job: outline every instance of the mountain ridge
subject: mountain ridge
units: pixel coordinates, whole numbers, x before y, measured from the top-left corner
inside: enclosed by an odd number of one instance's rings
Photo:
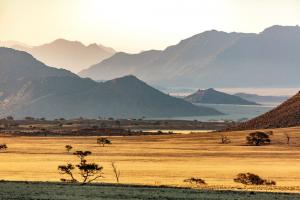
[[[96,80],[103,80],[106,78],[112,78],[130,73],[152,84],[168,87],[190,87],[194,88],[200,85],[203,87],[216,87],[214,88],[235,87],[238,82],[239,87],[291,87],[299,84],[296,74],[300,73],[300,69],[297,67],[300,63],[300,59],[297,52],[300,52],[300,30],[299,26],[277,26],[267,28],[258,34],[254,33],[238,33],[234,32],[228,33],[214,30],[201,33],[180,41],[178,44],[170,46],[148,58],[142,58],[141,54],[129,55],[124,55],[123,59],[118,58],[118,62],[116,64],[113,56],[91,67],[80,72],[79,75],[83,77],[89,77]],[[132,62],[127,65],[122,65],[123,61]],[[137,60],[140,62],[133,62]],[[286,79],[287,76],[291,78]]]
[[[0,48],[0,116],[6,116],[11,115],[18,118],[29,116],[37,117],[56,118],[62,117],[67,118],[86,117],[90,118],[105,117],[125,118],[156,117],[190,116],[205,115],[212,115],[223,114],[213,109],[194,105],[181,99],[169,96],[157,90],[138,79],[134,76],[127,76],[100,83],[87,78],[82,78],[66,70],[49,67],[37,60],[28,53],[8,48]]]
[[[27,52],[33,55],[34,57],[50,66],[61,67],[73,71],[77,72],[85,68],[103,60],[111,56],[115,53],[115,50],[109,47],[106,47],[100,44],[93,43],[88,45],[85,45],[79,41],[73,41],[60,38],[51,42],[43,44],[36,46],[31,46],[21,43],[15,41],[7,42],[0,42],[0,46],[8,47]]]

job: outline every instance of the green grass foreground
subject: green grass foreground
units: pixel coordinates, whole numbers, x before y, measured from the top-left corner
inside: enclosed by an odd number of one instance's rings
[[[300,194],[278,193],[257,192],[241,191],[229,191],[207,190],[202,190],[183,188],[161,187],[149,186],[127,185],[105,184],[92,184],[83,186],[76,184],[70,184],[47,182],[26,182],[0,181],[0,199],[11,200],[28,200],[26,199],[35,200],[78,200],[90,200],[109,199],[113,200],[122,199],[149,199],[153,200],[176,199],[203,199],[212,200],[233,199],[237,200],[242,199],[251,199],[255,200],[262,199],[266,200],[281,199],[287,200],[296,199],[300,199]]]

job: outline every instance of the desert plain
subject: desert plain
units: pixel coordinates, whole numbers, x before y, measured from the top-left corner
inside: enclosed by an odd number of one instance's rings
[[[207,184],[206,188],[216,189],[251,190],[257,190],[283,192],[300,192],[300,127],[292,127],[294,128],[274,129],[270,145],[262,146],[247,146],[245,138],[252,131],[199,133],[147,136],[121,136],[109,137],[113,144],[103,147],[95,142],[98,137],[30,137],[0,136],[0,143],[7,143],[8,149],[0,153],[0,176],[2,180],[17,181],[40,181],[59,182],[61,178],[68,178],[58,173],[57,166],[71,162],[75,164],[79,162],[75,156],[65,151],[65,145],[69,144],[74,148],[70,151],[83,150],[91,151],[92,155],[86,158],[90,162],[94,162],[103,166],[103,177],[97,182],[106,183],[116,183],[111,165],[113,161],[121,173],[120,178],[120,184],[131,184],[159,186],[164,185],[178,187],[195,187],[182,181],[191,177],[198,177],[204,179]],[[258,174],[263,178],[276,181],[277,186],[244,186],[232,180],[237,174],[247,172]],[[226,136],[232,141],[228,144],[221,144],[221,134]],[[287,145],[286,133],[290,136],[290,141]]]

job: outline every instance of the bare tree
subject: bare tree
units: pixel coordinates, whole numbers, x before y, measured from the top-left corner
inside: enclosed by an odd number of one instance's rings
[[[223,144],[227,144],[231,142],[229,138],[227,136],[223,135],[221,135],[221,143]]]
[[[119,178],[121,173],[119,172],[121,171],[117,169],[117,167],[114,162],[111,162],[111,167],[112,165],[113,170],[117,183],[119,183]]]
[[[82,185],[89,183],[96,180],[96,179],[103,178],[103,172],[102,174],[103,167],[95,163],[87,163],[86,157],[92,154],[90,151],[77,151],[72,154],[76,155],[80,160],[80,163],[76,165],[69,163],[66,165],[62,165],[58,166],[58,169],[60,173],[61,174],[70,176],[70,179],[66,179],[62,178],[61,181],[66,182],[80,182],[79,180],[74,177],[74,173],[73,172],[76,167],[79,171],[79,175],[81,176],[82,182],[81,180]]]
[[[286,137],[287,143],[288,145],[290,142],[290,136],[286,133],[284,133],[285,137]]]

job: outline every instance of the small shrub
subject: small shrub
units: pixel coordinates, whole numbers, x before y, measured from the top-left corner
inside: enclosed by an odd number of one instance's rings
[[[249,173],[239,173],[235,179],[234,178],[234,182],[241,183],[245,185],[276,185],[276,183],[275,181],[262,179],[262,178],[255,174]]]
[[[8,148],[6,144],[0,144],[0,152],[2,150],[6,150]]]
[[[286,144],[289,144],[290,142],[290,136],[286,133],[284,134],[286,138]]]
[[[193,184],[198,186],[203,185],[207,185],[207,183],[205,182],[206,181],[200,178],[190,177],[192,178],[185,179],[184,182],[189,182],[187,183]]]
[[[258,131],[254,132],[253,132],[249,134],[246,138],[248,144],[257,146],[270,144],[271,141],[269,137],[269,134],[264,132]]]
[[[66,145],[65,148],[68,153],[70,152],[73,147],[70,145]]]

